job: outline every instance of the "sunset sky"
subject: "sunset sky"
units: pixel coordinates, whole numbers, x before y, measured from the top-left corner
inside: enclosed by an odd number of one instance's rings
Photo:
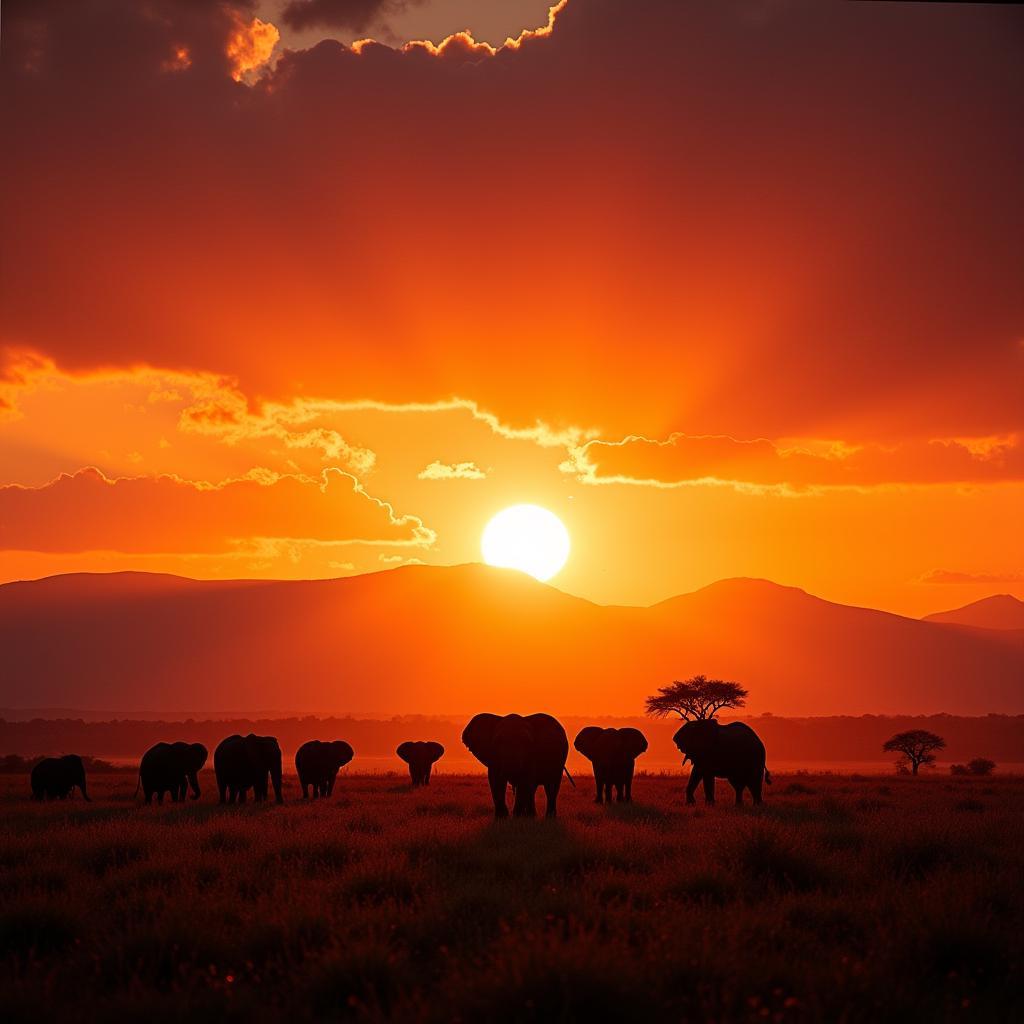
[[[71,571],[154,570],[204,578],[346,576],[415,561],[450,564],[479,560],[482,527],[502,507],[528,501],[555,511],[570,531],[573,554],[552,585],[601,603],[648,604],[729,576],[764,577],[832,599],[917,615],[1024,588],[1024,9],[1007,5],[567,0],[554,9],[534,0],[304,0],[250,2],[9,0],[3,6],[0,227],[0,582]]]

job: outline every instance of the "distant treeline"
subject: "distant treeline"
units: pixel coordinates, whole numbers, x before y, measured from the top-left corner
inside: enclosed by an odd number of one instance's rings
[[[16,754],[8,754],[0,757],[0,774],[22,774],[30,772],[35,765],[43,759],[45,755],[39,755],[26,757]],[[83,761],[86,771],[103,773],[135,771],[134,767],[114,764],[102,759],[88,756],[84,756]]]
[[[165,721],[119,720],[100,722],[64,719],[11,722],[0,719],[0,752],[24,756],[70,752],[106,757],[135,758],[161,739],[204,743],[212,751],[221,738],[234,733],[275,734],[288,758],[307,739],[345,738],[356,750],[355,770],[360,757],[391,757],[399,743],[411,739],[432,739],[444,743],[450,757],[469,757],[461,743],[461,731],[468,718],[417,716],[383,719],[308,716],[285,718],[194,719]],[[1003,763],[1024,763],[1024,716],[990,715],[976,718],[945,715],[785,718],[767,715],[738,718],[754,727],[767,745],[769,768],[773,760],[819,762],[884,761],[880,745],[897,731],[925,728],[942,736],[948,742],[941,761],[962,761],[981,756]],[[681,758],[670,740],[678,725],[678,719],[620,718],[573,716],[559,716],[571,739],[585,725],[640,727],[651,743],[646,762],[677,763]]]

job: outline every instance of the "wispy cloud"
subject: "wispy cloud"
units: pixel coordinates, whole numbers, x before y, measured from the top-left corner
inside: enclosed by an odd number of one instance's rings
[[[487,474],[476,466],[474,462],[464,462],[453,464],[445,464],[436,460],[423,469],[416,477],[422,480],[449,480],[453,479],[474,480],[480,480],[485,479]]]

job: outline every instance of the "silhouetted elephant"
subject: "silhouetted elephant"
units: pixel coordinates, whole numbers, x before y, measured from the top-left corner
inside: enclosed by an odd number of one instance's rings
[[[139,784],[143,790],[146,804],[150,804],[153,794],[157,796],[158,803],[162,804],[165,792],[169,792],[173,802],[183,801],[190,785],[193,799],[197,799],[201,796],[197,773],[204,767],[208,757],[207,747],[199,743],[190,744],[180,741],[172,743],[161,742],[148,749],[140,761]]]
[[[737,806],[742,804],[742,790],[748,788],[756,805],[762,802],[762,780],[771,783],[770,774],[765,767],[766,753],[762,741],[749,726],[738,722],[722,725],[714,719],[686,722],[673,737],[675,744],[684,755],[683,765],[689,759],[693,765],[686,791],[686,804],[695,804],[693,794],[698,784],[703,782],[706,804],[714,804],[715,778],[726,778],[735,790]]]
[[[301,745],[295,756],[295,763],[304,799],[308,799],[310,786],[313,790],[313,797],[327,797],[333,794],[335,783],[339,769],[350,762],[354,755],[353,748],[346,742],[340,740],[330,741],[311,740]]]
[[[90,801],[87,791],[84,765],[80,755],[67,755],[60,757],[45,757],[32,768],[30,779],[33,798],[38,800],[58,798],[63,800],[71,794],[75,786],[79,788],[85,801]]]
[[[487,767],[489,782],[497,818],[507,818],[506,789],[511,783],[514,793],[513,815],[518,816],[536,816],[535,796],[538,786],[544,786],[547,799],[547,817],[556,817],[557,798],[568,752],[568,741],[564,728],[557,720],[546,714],[500,716],[484,713],[475,716],[467,725],[462,735],[463,742],[474,756]]]
[[[281,785],[282,767],[282,754],[276,738],[257,736],[251,733],[244,737],[236,734],[221,741],[214,753],[214,765],[220,796],[220,803],[245,802],[247,791],[253,788],[255,801],[265,801],[268,797],[268,777],[272,782],[277,803],[282,803]]]
[[[429,784],[432,765],[444,754],[444,747],[439,743],[431,741],[406,741],[399,745],[396,750],[397,755],[408,764],[412,785],[416,786]]]
[[[631,789],[636,757],[648,750],[648,743],[642,732],[634,728],[603,728],[592,726],[581,730],[575,739],[573,747],[592,762],[596,785],[596,803],[611,802],[613,785],[617,801],[631,801]]]

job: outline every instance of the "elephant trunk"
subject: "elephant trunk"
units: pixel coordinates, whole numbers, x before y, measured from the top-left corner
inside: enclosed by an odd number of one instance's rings
[[[84,774],[84,773],[78,784],[82,794],[83,798],[86,802],[91,802],[91,798],[88,796]]]
[[[201,793],[196,772],[190,772],[186,775],[191,789],[191,798],[195,800],[200,798]]]
[[[282,772],[280,760],[271,769],[271,779],[275,795],[275,802],[279,804],[283,803],[282,790]]]

